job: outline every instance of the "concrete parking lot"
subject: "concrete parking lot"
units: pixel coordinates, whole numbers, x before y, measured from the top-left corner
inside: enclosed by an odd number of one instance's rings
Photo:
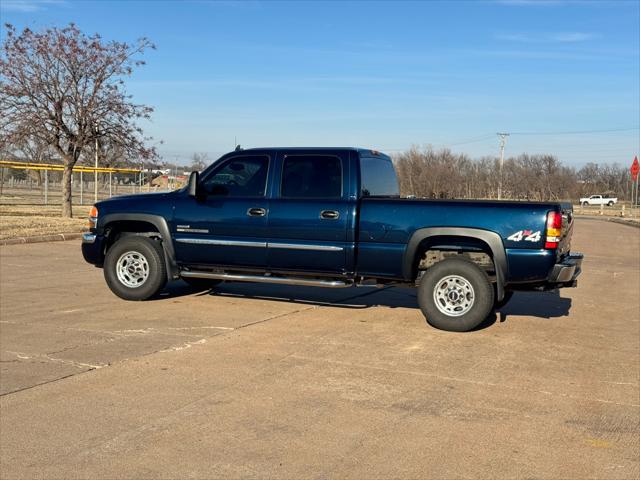
[[[159,299],[141,303],[123,302],[108,291],[100,270],[82,262],[78,241],[0,247],[0,478],[13,478],[639,478],[640,467],[640,229],[608,222],[577,220],[572,249],[587,254],[579,287],[554,293],[517,293],[512,301],[478,331],[461,334],[442,332],[427,325],[417,306],[414,290],[404,288],[327,290],[248,284],[223,284],[213,292],[193,292],[177,281]]]

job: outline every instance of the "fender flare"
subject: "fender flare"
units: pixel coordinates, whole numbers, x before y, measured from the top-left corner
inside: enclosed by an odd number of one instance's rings
[[[165,218],[159,215],[132,213],[112,213],[98,218],[97,233],[103,235],[106,226],[110,223],[117,221],[138,221],[150,223],[156,227],[162,239],[162,245],[164,253],[166,267],[169,280],[179,278],[179,270],[176,261],[175,252],[169,227]]]
[[[500,236],[496,232],[481,229],[456,227],[429,227],[417,229],[410,238],[404,253],[402,269],[403,277],[407,280],[413,280],[413,266],[416,253],[421,242],[430,237],[439,236],[454,236],[474,238],[481,240],[490,246],[496,272],[497,294],[496,301],[501,301],[504,297],[504,286],[506,282],[508,269],[505,249]]]

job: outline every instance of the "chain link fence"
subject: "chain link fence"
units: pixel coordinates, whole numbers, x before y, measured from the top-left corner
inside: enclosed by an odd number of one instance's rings
[[[186,183],[185,175],[171,175],[155,174],[150,170],[125,168],[99,168],[84,166],[76,166],[73,170],[71,187],[73,205],[90,205],[98,201],[115,196],[147,192],[168,191],[180,188]],[[0,205],[60,205],[62,200],[62,165],[0,161]]]

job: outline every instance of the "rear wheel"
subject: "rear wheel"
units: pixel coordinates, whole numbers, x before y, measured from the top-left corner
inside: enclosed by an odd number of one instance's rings
[[[145,300],[155,295],[165,286],[167,279],[163,250],[160,242],[144,236],[132,235],[121,238],[107,251],[103,268],[106,282],[114,294],[126,300]]]
[[[589,204],[589,203],[585,201],[586,202],[582,202],[583,207],[584,206],[588,206]]]
[[[418,291],[418,303],[427,320],[432,326],[443,330],[460,332],[471,330],[476,327],[487,318],[493,307],[494,301],[494,291],[486,273],[475,264],[465,259],[452,258],[439,262],[427,270],[421,281]]]
[[[614,204],[614,202],[612,201],[610,201],[606,204],[609,206],[613,206]]]

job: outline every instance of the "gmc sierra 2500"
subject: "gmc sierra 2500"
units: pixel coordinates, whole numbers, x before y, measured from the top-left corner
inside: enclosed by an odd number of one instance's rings
[[[514,290],[550,289],[575,286],[583,256],[569,251],[574,218],[571,206],[554,202],[530,202],[400,199],[397,177],[390,157],[376,151],[352,148],[260,148],[230,152],[200,173],[193,172],[186,187],[175,192],[117,197],[95,204],[90,217],[91,231],[83,236],[82,251],[87,262],[103,268],[106,282],[115,295],[128,300],[144,300],[158,293],[169,280],[181,278],[190,284],[209,288],[222,281],[263,282],[337,288],[373,284],[402,284],[418,288],[418,303],[429,323],[441,329],[463,332],[477,327],[495,307],[507,302]]]

